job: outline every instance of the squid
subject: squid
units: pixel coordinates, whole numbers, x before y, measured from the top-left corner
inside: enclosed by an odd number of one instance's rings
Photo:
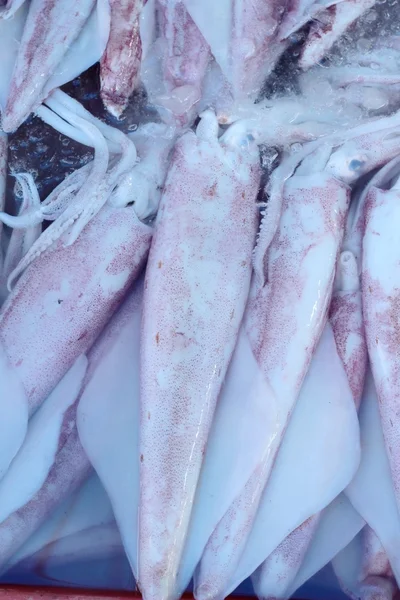
[[[86,426],[84,414],[77,417],[78,405],[87,398],[90,403],[99,401],[96,410],[101,411],[103,404],[114,398],[115,390],[114,376],[115,358],[115,348],[119,349],[119,358],[124,348],[121,344],[120,329],[128,333],[128,345],[132,336],[135,340],[135,333],[125,327],[126,320],[131,318],[132,310],[138,302],[138,294],[130,294],[130,298],[109,322],[86,357],[83,353],[30,420],[25,440],[0,484],[0,535],[3,539],[0,560],[2,566],[14,563],[13,554],[18,550],[20,559],[28,552],[24,546],[31,535],[50,517],[46,530],[54,531],[54,521],[57,522],[57,513],[53,517],[53,526],[51,522],[51,513],[88,478],[92,469],[90,459],[92,454],[87,455],[80,441],[81,428]],[[65,535],[78,534],[82,527],[78,513],[77,520],[72,520],[70,526],[65,528]],[[49,534],[45,530],[28,543],[28,549],[38,547]],[[104,372],[108,373],[109,388],[104,387]],[[129,389],[127,385],[121,392],[122,402]],[[102,395],[98,395],[99,376],[101,377]],[[19,485],[17,493],[15,486],[23,480],[27,483],[23,486]],[[125,413],[121,411],[120,416],[125,420]],[[77,424],[78,418],[80,423],[79,434]]]
[[[188,11],[204,36],[219,68],[210,79],[209,87],[218,89],[213,100],[218,108],[220,122],[229,122],[248,105],[258,99],[264,83],[275,67],[282,54],[290,45],[294,33],[304,26],[308,21],[312,21],[311,29],[304,45],[300,59],[300,66],[305,70],[319,62],[334,43],[355,20],[375,4],[375,0],[347,0],[343,2],[314,2],[310,0],[283,1],[266,3],[262,0],[253,0],[247,3],[240,0],[226,0],[216,3],[211,0],[201,3],[191,0],[185,0]]]
[[[359,470],[351,483],[346,490],[346,495],[354,507],[378,536],[389,559],[396,579],[399,580],[400,549],[399,544],[400,523],[389,463],[380,420],[377,395],[372,375],[369,370],[360,411],[361,442],[364,450]],[[375,485],[378,480],[380,485]]]
[[[209,46],[187,9],[183,0],[156,0],[155,4],[157,17],[158,35],[148,56],[142,68],[143,80],[151,101],[155,104],[163,120],[167,122],[171,122],[180,127],[191,125],[199,113],[198,106],[202,96],[204,82],[211,55]]]
[[[166,171],[168,153],[174,139],[172,131],[163,138],[158,132],[164,131],[162,126],[145,126],[145,131],[135,133],[144,160],[136,165],[136,149],[132,141],[121,133],[102,124],[107,140],[102,136],[97,128],[92,128],[102,145],[103,152],[81,171],[71,175],[38,207],[29,214],[16,217],[2,217],[9,225],[26,227],[48,218],[54,219],[54,223],[42,233],[11,274],[11,281],[23,273],[15,288],[9,296],[0,316],[1,342],[8,360],[27,395],[30,414],[33,414],[79,354],[87,352],[144,266],[151,240],[152,228],[138,219],[137,210],[143,220],[149,217],[156,211],[160,192],[157,187],[163,184],[162,171]],[[83,121],[86,116],[84,109],[60,93],[55,95],[59,111],[71,118],[70,105],[84,116],[77,118]],[[107,144],[124,146],[125,151],[114,167],[108,169]],[[82,232],[71,242],[70,231],[83,211],[84,221]],[[105,206],[96,205],[96,214],[87,211],[90,194],[96,199],[100,195]],[[53,322],[55,315],[57,322],[50,326],[49,336],[42,327],[46,320]],[[27,302],[31,306],[33,296],[37,299],[34,310],[26,310]],[[6,410],[8,394],[4,394],[1,399]],[[26,414],[21,412],[19,416],[22,428]],[[3,453],[4,461],[13,459],[7,453]],[[85,258],[82,269],[75,268]],[[10,437],[11,431],[4,438],[4,444]],[[125,172],[126,178],[117,181]],[[85,121],[87,127],[92,124]]]
[[[365,338],[362,330],[361,293],[357,286],[358,274],[353,272],[354,262],[346,250],[340,257],[337,276],[339,288],[333,297],[330,310],[330,320],[333,330],[337,351],[345,369],[353,399],[357,407],[361,398],[367,360]],[[287,596],[287,590],[292,583],[303,561],[305,555],[319,522],[320,514],[316,513],[311,516],[288,536],[267,559],[257,571],[255,579],[258,595],[263,598],[272,596],[281,598]],[[351,455],[345,458],[346,462],[354,460]],[[321,443],[315,450],[321,454]],[[298,409],[301,409],[301,396],[298,401]],[[332,371],[332,358],[330,358],[330,370]],[[300,509],[298,503],[293,512]],[[292,432],[289,425],[288,436]],[[337,377],[333,375],[333,379],[337,381]],[[306,393],[306,386],[302,393]],[[276,576],[279,568],[279,577]],[[320,429],[319,425],[314,429]]]
[[[104,0],[80,0],[78,4],[69,4],[67,14],[65,3],[58,1],[54,3],[47,0],[34,0],[28,4],[29,11],[21,35],[18,52],[12,67],[12,73],[2,114],[2,127],[5,132],[14,131],[36,109],[52,90],[69,81],[96,62],[103,54],[109,34],[109,16],[108,3]],[[16,13],[15,18],[20,16],[21,12],[26,10],[26,2]]]
[[[389,555],[394,562],[398,560],[399,552],[396,541],[398,517],[390,481],[389,467],[385,453],[377,410],[376,395],[370,373],[369,372],[362,398],[360,415],[362,454],[361,466],[355,477],[346,490],[346,494],[360,514],[378,531],[389,551]],[[398,167],[399,160],[396,158],[390,162],[371,180],[358,199],[353,200],[354,211],[349,221],[351,229],[345,240],[344,247],[354,252],[361,270],[361,248],[365,215],[365,200],[370,188],[391,178]],[[357,352],[353,353],[354,360],[346,362],[342,335],[336,335],[337,346],[347,370],[349,383],[356,374],[357,378],[351,386],[356,403],[360,401],[362,389],[359,384],[364,380],[360,375],[360,366],[365,365],[365,349],[362,345]],[[339,312],[333,300],[331,308],[331,321],[335,322],[345,308],[344,314],[360,315],[359,292],[357,292],[358,299],[355,305],[355,295],[346,296],[355,310],[350,311],[344,306]],[[296,589],[289,586],[288,596]],[[357,326],[346,330],[356,332]],[[380,480],[380,486],[375,485],[376,480]],[[359,317],[353,324],[360,323]]]
[[[25,6],[19,9],[21,2],[17,1],[9,1],[5,6],[0,8],[0,51],[2,58],[0,66],[0,115],[3,114],[7,100],[12,71],[18,50],[18,40],[21,36],[27,12]],[[0,210],[4,211],[5,207],[6,193],[7,163],[8,153],[8,136],[0,128]],[[0,306],[6,296],[4,263],[6,260],[6,245],[3,233],[3,224],[0,222]],[[12,19],[8,20],[12,15]]]
[[[399,79],[397,53],[378,44],[366,58],[355,52],[348,61],[300,76],[302,96],[259,102],[262,86],[301,24],[315,18],[299,62],[303,70],[318,62],[338,37],[374,0],[332,2],[211,0],[80,0],[66,31],[58,0],[0,0],[0,49],[11,44],[0,70],[0,103],[4,132],[12,132],[32,113],[62,133],[95,150],[93,160],[70,175],[41,203],[31,173],[15,173],[22,199],[17,215],[7,215],[1,201],[8,133],[0,132],[0,223],[13,229],[0,271],[6,297],[0,311],[0,570],[25,562],[52,578],[60,561],[68,565],[74,556],[120,555],[122,546],[144,600],[177,600],[193,576],[196,600],[221,600],[249,575],[259,598],[289,598],[302,583],[331,560],[342,586],[351,596],[393,596],[394,580],[400,581],[400,512],[393,400],[396,396],[397,375],[392,351],[396,343],[396,235],[400,139],[400,112],[386,118],[367,118],[395,104]],[[146,123],[128,136],[96,118],[58,88],[100,59],[102,102],[119,119],[141,79],[163,123]],[[260,210],[260,144],[278,147],[280,164],[269,177]],[[328,108],[310,100],[317,71],[321,85],[338,93]],[[149,15],[157,20],[157,40],[146,21]],[[87,510],[98,491],[101,501],[95,512]],[[70,520],[64,523],[61,515],[76,501]],[[382,65],[376,74],[368,61]],[[362,304],[366,312],[366,334],[363,327]],[[380,168],[367,184],[365,177]],[[367,371],[367,341],[371,366]]]
[[[11,465],[0,482],[0,535],[2,539],[0,557],[0,564],[3,569],[10,558],[46,518],[50,511],[57,505],[59,498],[73,491],[90,473],[90,464],[79,443],[73,417],[74,405],[80,391],[87,368],[87,358],[81,355],[49,396],[45,402],[30,421],[25,438]]]
[[[219,89],[214,100],[217,107],[217,113],[221,123],[231,122],[242,109],[256,100],[266,79],[272,71],[288,44],[278,38],[279,27],[288,4],[287,0],[268,2],[261,0],[253,0],[246,2],[239,0],[226,0],[216,3],[209,0],[200,4],[194,0],[184,0],[186,7],[208,44],[218,66],[214,71],[208,82],[209,87]]]
[[[316,159],[331,174],[347,184],[353,184],[370,170],[380,167],[397,155],[399,148],[398,136],[400,124],[400,111],[388,117],[384,117],[366,122],[347,130],[341,130],[325,136],[323,140],[317,140],[309,144],[299,152],[285,154],[280,164],[272,173],[266,188],[268,199],[267,209],[259,232],[258,239],[253,258],[253,266],[257,277],[261,282],[265,282],[264,271],[264,259],[278,226],[282,207],[283,190],[286,180],[291,177],[301,162],[305,166],[309,163],[317,165]],[[241,121],[237,121],[230,129],[241,127]],[[255,131],[257,137],[258,127]]]
[[[113,332],[113,343],[108,350],[108,358],[101,362],[88,387],[83,393],[79,403],[77,421],[81,442],[110,497],[127,556],[136,579],[138,574],[137,539],[137,514],[139,497],[139,351],[142,296],[142,283],[138,282],[114,319]],[[145,216],[157,209],[160,192],[168,167],[168,154],[174,139],[174,132],[160,124],[150,124],[140,127],[132,136],[142,159],[129,176],[129,185],[140,197],[135,202],[136,211]],[[115,387],[118,380],[119,389]]]
[[[94,159],[91,164],[90,175],[86,173],[87,165],[71,176],[75,185],[65,188],[70,179],[63,182],[55,194],[56,198],[51,194],[44,208],[43,218],[54,220],[58,217],[56,230],[46,238],[46,245],[53,243],[53,236],[58,237],[70,228],[69,241],[70,245],[77,238],[82,230],[106,203],[116,206],[126,206],[126,196],[130,191],[125,184],[125,179],[137,163],[137,153],[135,145],[125,134],[94,117],[79,103],[60,90],[55,90],[46,101],[46,105],[39,108],[38,113],[43,120],[57,129],[68,134],[74,139],[94,148]],[[114,193],[119,186],[121,188],[117,200]],[[29,256],[23,266],[29,262]],[[110,153],[117,154],[114,158]]]
[[[1,435],[0,478],[4,475],[26,436],[28,421],[28,399],[22,383],[12,367],[3,348],[0,343],[0,399]]]
[[[301,563],[310,538],[318,525],[317,511],[328,505],[349,483],[357,469],[360,457],[359,432],[355,408],[345,371],[335,348],[335,342],[331,327],[327,322],[321,337],[295,407],[268,483],[264,491],[256,517],[244,551],[235,573],[229,583],[229,591],[237,582],[250,574],[267,555],[268,558],[253,576],[263,597],[282,597]],[[332,389],[322,401],[330,380]],[[337,427],[344,433],[338,440]]]
[[[208,539],[229,506],[239,494],[255,468],[265,445],[265,422],[268,422],[268,404],[264,402],[269,389],[260,374],[246,331],[242,327],[219,400],[208,444],[196,498],[187,541],[179,572],[178,583],[179,594],[185,589],[201,556]],[[321,427],[312,429],[309,434],[301,433],[301,439],[315,439],[315,444],[327,442],[329,433]],[[234,138],[243,127],[243,123],[238,123],[239,127],[235,124],[228,131],[232,132],[229,137]],[[251,572],[251,568],[246,565],[246,573],[238,572],[237,584]],[[330,399],[330,405],[336,406],[339,413],[343,406],[341,401]],[[293,456],[299,456],[304,449],[303,443],[300,448],[292,449]],[[344,398],[349,398],[349,391],[345,384],[341,393]],[[297,470],[305,467],[307,463],[303,457]],[[262,521],[254,528],[264,532]],[[313,434],[315,429],[321,434],[322,441]],[[230,435],[232,430],[241,431],[234,438]],[[316,383],[311,383],[309,389],[317,390]],[[355,421],[350,418],[348,422],[350,430]],[[293,128],[294,135],[299,134],[295,124]],[[307,420],[300,427],[311,426]],[[296,509],[289,509],[290,514],[296,514]],[[302,415],[301,402],[297,414]],[[314,455],[314,450],[309,449],[309,456]],[[314,377],[318,377],[317,370],[313,369]],[[274,543],[270,535],[267,542]],[[248,399],[243,405],[243,395]],[[264,549],[265,557],[268,553],[268,549]],[[288,130],[283,136],[288,138]],[[324,389],[323,396],[328,400]],[[335,377],[331,371],[328,376]],[[292,464],[292,457],[287,464]],[[312,130],[311,122],[308,130]],[[248,124],[244,128],[249,131]],[[337,389],[336,384],[331,390]],[[278,500],[277,507],[281,506]],[[316,398],[318,393],[314,391]]]
[[[18,52],[19,42],[22,35],[27,13],[27,3],[22,3],[23,6],[19,6],[21,2],[8,2],[5,7],[0,7],[0,48],[2,59],[0,67],[0,111],[3,115],[6,105],[11,81],[13,70]],[[12,18],[7,19],[7,16],[11,14],[12,9]]]
[[[151,237],[151,228],[138,220],[133,208],[129,207],[118,209],[105,206],[97,218],[92,220],[76,242],[66,248],[61,240],[56,245],[43,253],[28,267],[3,306],[0,316],[0,340],[11,364],[22,381],[28,395],[31,414],[41,404],[78,355],[88,350],[114,311],[132,282],[138,275],[146,259]],[[74,268],[81,262],[82,270]],[[48,319],[49,329],[44,325]]]
[[[357,19],[374,6],[376,0],[346,0],[342,1],[330,0],[323,2],[308,0],[296,0],[290,3],[289,9],[284,16],[277,38],[282,41],[286,40],[308,22],[312,23],[303,47],[299,63],[302,69],[307,69],[321,61],[334,44]]]
[[[398,382],[394,357],[396,352],[396,305],[398,293],[397,280],[397,254],[396,237],[394,233],[397,216],[397,205],[399,198],[399,180],[395,181],[388,191],[373,187],[369,190],[367,199],[365,232],[363,242],[363,299],[369,355],[379,400],[379,407],[384,438],[392,474],[394,488],[397,501],[400,507],[400,481],[397,470],[399,448],[396,431],[397,413],[396,404]],[[387,262],[383,262],[387,256]]]
[[[274,598],[281,599],[287,597],[287,590],[297,573],[304,560],[309,545],[319,524],[319,514],[312,516],[285,538],[264,562],[253,574],[251,578],[256,595],[260,599]]]
[[[139,355],[143,286],[139,281],[114,320],[114,344],[107,361],[103,363],[80,400],[78,411],[78,428],[82,443],[110,498],[128,559],[136,580],[138,575],[137,537],[138,533],[137,516],[139,500]],[[140,196],[135,202],[136,211],[144,217],[156,211],[168,168],[168,156],[175,139],[175,131],[163,125],[152,123],[141,127],[130,137],[135,141],[141,160],[128,178],[128,185]],[[121,386],[116,394],[116,380]],[[108,393],[110,384],[113,392]]]
[[[293,582],[286,591],[285,597],[289,598],[293,596],[297,589],[324,567],[356,537],[365,525],[365,521],[354,508],[344,493],[341,493],[331,504],[322,511],[319,521],[312,540],[307,550],[302,563]]]
[[[4,4],[3,2],[0,8],[0,18],[3,19],[9,19],[15,15],[15,14],[22,4],[24,4],[25,0],[6,0]]]
[[[3,292],[4,298],[8,295],[7,284],[8,279],[26,254],[39,237],[41,233],[41,225],[39,223],[25,229],[13,229],[6,247],[6,252],[4,253],[3,266],[1,276],[1,280],[4,290]],[[14,175],[22,191],[22,198],[19,209],[19,218],[24,219],[25,215],[32,211],[39,210],[40,204],[40,198],[35,184],[32,175],[28,173],[22,173]]]
[[[276,1],[271,3],[258,0],[246,3],[241,0],[233,0],[233,20],[232,24],[233,30],[230,49],[232,58],[233,92],[235,98],[240,102],[245,95],[253,98],[257,97],[266,78],[272,71],[286,47],[277,37],[279,26],[288,4],[287,0]]]
[[[359,412],[362,454],[360,466],[353,480],[343,493],[321,513],[318,526],[294,581],[287,590],[286,597],[290,597],[301,585],[332,560],[347,547],[367,523],[378,533],[395,575],[399,559],[399,550],[398,546],[399,532],[398,515],[388,460],[385,449],[382,431],[380,423],[377,396],[370,368],[368,368]],[[334,559],[334,568],[338,568]]]
[[[240,144],[229,145],[218,139],[218,124],[214,113],[206,112],[195,131],[184,134],[175,145],[156,221],[155,232],[146,271],[142,324],[140,376],[141,380],[140,439],[139,555],[138,582],[144,598],[159,597],[174,597],[177,573],[189,525],[190,515],[216,402],[235,344],[249,290],[251,271],[251,257],[258,225],[256,199],[260,178],[259,152],[254,143],[245,137]],[[162,309],[159,301],[162,296],[164,300]]]
[[[140,331],[143,289],[143,281],[139,281],[115,316],[112,323],[108,328],[107,355],[102,358],[79,402],[77,420],[80,439],[87,455],[101,480],[110,499],[126,553],[136,580],[138,573],[137,536],[138,532],[137,514],[139,501],[139,363]]]
[[[312,23],[309,33],[303,48],[301,57],[299,62],[302,69],[306,69],[318,63],[331,48],[334,44],[357,19],[375,5],[376,0],[343,0],[345,1],[335,3],[316,13],[317,20]]]
[[[69,220],[75,221],[75,237],[106,202],[115,207],[126,206],[128,196],[134,204],[136,215],[142,220],[153,218],[157,211],[162,188],[167,171],[169,154],[178,133],[177,128],[159,123],[146,123],[128,136],[94,117],[79,103],[60,90],[55,90],[46,101],[46,106],[40,107],[39,112],[42,119],[56,129],[64,132],[74,139],[95,149],[95,161],[84,166],[69,177],[58,187],[31,217],[32,221],[43,219],[54,220],[59,216],[68,214]],[[90,187],[87,180],[90,173]],[[89,197],[92,201],[87,207]]]
[[[305,25],[307,22],[311,13],[312,9],[318,10],[319,4],[313,0],[292,0],[289,4],[286,12],[283,17],[279,30],[280,37],[285,38],[289,37],[292,34],[299,28]]]
[[[333,559],[332,565],[341,587],[350,598],[360,597],[364,599],[380,598],[389,600],[395,596],[397,588],[388,559],[383,549],[379,539],[371,528],[366,526],[352,542]]]
[[[47,562],[48,550],[50,545],[79,534],[93,528],[109,525],[114,522],[113,513],[109,499],[96,474],[92,473],[80,487],[60,502],[54,512],[47,517],[45,522],[39,527],[10,559],[7,564],[8,569],[21,562],[36,557],[37,561]]]
[[[329,320],[332,328],[337,353],[343,365],[355,407],[359,407],[362,395],[367,365],[367,352],[361,304],[361,291],[359,275],[361,268],[361,250],[362,238],[356,211],[351,210],[348,217],[345,236],[341,254],[338,262],[333,295],[329,312]],[[303,561],[319,522],[320,513],[311,515],[300,527],[292,532],[268,558],[257,571],[255,577],[258,595],[263,598],[274,596],[281,598],[285,597]],[[343,461],[353,461],[352,456],[348,455]],[[321,443],[316,450],[321,456]],[[276,577],[276,569],[279,569],[279,578]],[[333,380],[337,380],[337,376],[333,374]],[[330,358],[330,371],[333,371]],[[301,397],[298,402],[301,407]],[[334,354],[335,348],[330,353]],[[338,386],[332,382],[332,386]]]
[[[142,53],[142,44],[140,34],[140,14],[147,0],[111,0],[110,5],[111,16],[110,33],[106,48],[100,62],[100,75],[101,95],[104,105],[110,113],[119,118],[128,104],[129,99],[139,82]]]
[[[245,328],[241,327],[233,356],[219,397],[198,486],[188,534],[178,574],[177,584],[178,596],[185,590],[200,559],[208,539],[231,504],[239,494],[256,467],[265,446],[265,422],[268,422],[268,406],[264,399],[269,392],[267,384],[261,375],[248,338]],[[260,123],[255,119],[241,120],[231,126],[222,138],[232,143],[237,142],[246,134],[270,144],[280,144],[283,140],[300,140],[305,134],[312,135],[318,131],[318,123],[313,123],[311,116],[309,122],[297,124],[285,124],[285,110],[278,106],[275,114],[273,106],[268,113],[270,127],[260,128]],[[289,102],[285,108],[289,114],[293,104]],[[231,430],[237,431],[239,435],[232,437]],[[343,397],[348,399],[349,394],[345,390]],[[243,404],[244,395],[248,400]],[[343,407],[340,401],[336,406]]]
[[[154,217],[158,209],[163,188],[169,165],[169,157],[179,131],[178,129],[158,123],[149,123],[141,126],[129,136],[136,146],[140,160],[127,176],[123,185],[116,189],[116,196],[118,196],[121,188],[131,189],[135,199],[135,211],[141,220]],[[116,197],[115,202],[119,202]]]
[[[347,186],[327,174],[310,171],[308,174],[296,175],[287,182],[283,199],[283,207],[278,229],[269,248],[264,285],[254,277],[244,321],[251,348],[267,386],[264,402],[268,405],[268,419],[264,425],[264,448],[258,459],[258,463],[245,486],[216,527],[206,546],[196,574],[195,596],[199,599],[225,597],[234,579],[252,527],[265,485],[269,478],[285,431],[316,347],[324,327],[332,289],[335,266],[343,234],[343,220],[346,214],[349,197]],[[292,294],[292,301],[287,300]]]
[[[6,189],[7,167],[8,145],[7,140],[7,136],[0,131],[0,210],[4,212],[5,206]],[[0,272],[2,272],[3,254],[3,249],[0,244]],[[2,224],[0,224],[0,242],[2,238]]]
[[[2,435],[1,472],[6,470],[23,440],[27,425],[28,414],[32,415],[51,392],[79,355],[88,352],[130,287],[143,268],[149,249],[153,228],[138,219],[128,187],[119,197],[117,205],[106,204],[95,217],[87,219],[87,224],[74,242],[69,244],[69,228],[75,223],[66,213],[71,207],[60,202],[54,223],[43,232],[20,262],[11,275],[22,275],[4,303],[0,313],[0,342],[5,369],[12,371],[14,376],[2,379],[1,412],[12,417],[3,419],[5,429]],[[97,182],[98,170],[94,165],[84,184],[91,188],[94,176],[96,185],[104,185]],[[24,400],[13,402],[13,395],[20,398],[13,388],[16,379]],[[28,225],[32,225],[32,220],[44,216],[36,212],[28,218]],[[10,217],[13,224],[19,217]],[[65,193],[65,181],[60,186]],[[40,208],[48,206],[45,201]],[[59,200],[60,193],[54,196]]]
[[[84,586],[90,588],[93,584],[90,569],[78,571],[84,564],[107,565],[100,569],[96,582],[103,587],[110,585],[113,589],[119,587],[123,581],[124,587],[132,588],[134,584],[124,558],[124,552],[117,525],[113,522],[108,524],[94,526],[88,529],[57,539],[46,546],[42,551],[19,564],[17,568],[39,576],[45,583],[50,582],[54,585],[58,584],[63,587],[67,584],[72,587]]]
[[[332,152],[328,136],[324,152],[324,143],[315,145],[317,149],[304,158],[293,177],[286,182],[282,200],[269,202],[263,221],[254,259],[255,277],[245,315],[245,324],[254,354],[270,387],[270,391],[265,397],[268,401],[270,421],[265,427],[265,449],[253,474],[219,523],[209,540],[198,568],[196,594],[197,598],[222,597],[235,587],[231,579],[238,583],[261,563],[273,549],[260,557],[253,567],[240,574],[240,558],[245,555],[245,547],[254,522],[265,485],[269,479],[274,462],[317,343],[324,327],[330,300],[336,263],[341,244],[349,196],[348,184],[357,180],[364,173],[389,159],[399,151],[396,133],[386,133],[385,126],[397,123],[396,116],[392,119],[354,129],[348,140]],[[301,227],[302,219],[310,224],[307,210],[313,202],[315,218],[320,218],[320,224],[301,231],[304,245],[304,276],[299,267],[297,239],[300,235],[294,227]],[[305,307],[309,297],[310,307],[307,311],[312,315],[311,329],[304,314],[294,314],[289,306]],[[276,270],[276,284],[273,271],[265,275],[264,258],[257,253],[267,247],[268,268]],[[320,304],[315,305],[316,293],[307,292],[308,286],[312,288],[314,275],[319,289]],[[335,211],[335,220],[325,219],[323,210]],[[336,223],[334,230],[324,229],[323,223]],[[296,299],[288,303],[287,296],[296,289]],[[307,260],[313,260],[313,268],[307,272]],[[293,261],[293,275],[288,266],[289,256]],[[287,278],[287,290],[282,281],[282,270]],[[316,264],[321,264],[322,273],[317,275]],[[285,248],[285,253],[279,250],[279,243]],[[319,263],[320,252],[326,254]],[[332,203],[324,202],[323,198],[330,198]],[[318,232],[318,239],[313,238],[313,232]],[[278,230],[273,226],[278,218]],[[287,238],[291,230],[294,239]],[[304,204],[304,213],[298,213]],[[272,219],[268,219],[270,206]],[[287,328],[287,338],[282,335]],[[296,202],[288,202],[296,196]]]
[[[369,354],[373,376],[366,391],[360,414],[361,431],[365,446],[360,470],[346,492],[352,503],[377,534],[387,554],[397,581],[399,581],[400,550],[398,540],[399,523],[398,492],[396,486],[396,469],[393,457],[395,446],[391,437],[393,416],[390,412],[390,404],[387,400],[388,386],[394,385],[393,372],[386,362],[383,368],[388,346],[394,327],[387,305],[395,298],[395,293],[384,287],[384,270],[376,277],[376,263],[385,251],[385,244],[382,248],[374,242],[380,231],[380,222],[376,223],[372,220],[380,217],[389,219],[385,231],[385,243],[391,244],[390,227],[395,217],[388,212],[394,209],[397,195],[396,184],[391,188],[391,182],[395,181],[399,171],[399,162],[398,157],[378,172],[364,191],[363,232],[363,278],[362,283],[364,314]],[[372,260],[372,240],[377,253],[376,259]],[[391,246],[391,251],[395,256],[395,246]],[[376,293],[380,296],[374,300],[374,307],[372,302]],[[381,376],[384,367],[385,377]],[[395,393],[390,390],[390,397]],[[378,478],[379,486],[375,483]]]

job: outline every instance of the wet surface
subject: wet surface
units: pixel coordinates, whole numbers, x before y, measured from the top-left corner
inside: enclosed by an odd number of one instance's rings
[[[7,185],[7,199],[6,210],[14,215],[18,208],[18,191],[11,173],[29,172],[33,175],[42,201],[68,174],[78,169],[91,160],[93,153],[92,149],[82,145],[59,133],[36,116],[31,116],[17,131],[9,136],[9,175]],[[126,132],[135,130],[139,124],[153,119],[157,116],[148,106],[145,92],[141,90],[135,92],[122,118],[118,120],[107,113],[103,106],[99,91],[100,87],[99,78],[99,65],[97,64],[81,75],[66,85],[62,89],[71,96],[79,101],[93,114],[109,124]]]
[[[18,188],[11,173],[26,172],[33,173],[41,199],[45,198],[67,175],[87,163],[93,156],[92,149],[81,145],[60,134],[44,123],[37,117],[32,116],[14,133],[9,136],[9,171],[6,210],[14,214],[18,209]],[[100,96],[99,65],[97,64],[63,87],[64,91],[79,101],[93,114],[113,126],[127,132],[135,130],[138,124],[158,119],[156,110],[148,105],[145,91],[141,88],[134,93],[126,110],[120,120],[108,114],[104,108]],[[378,0],[374,7],[363,15],[338,41],[329,55],[321,62],[321,66],[328,65],[333,61],[340,64],[352,50],[358,49],[367,52],[378,30],[381,38],[393,35],[400,35],[400,0]],[[297,65],[303,43],[310,25],[292,36],[290,47],[283,55],[261,92],[260,99],[267,97],[296,94],[298,90],[298,80],[299,70]],[[271,169],[271,158],[275,159],[276,153],[274,149],[263,149],[261,157],[265,173],[264,182]],[[0,6],[4,4],[4,0],[0,0]]]

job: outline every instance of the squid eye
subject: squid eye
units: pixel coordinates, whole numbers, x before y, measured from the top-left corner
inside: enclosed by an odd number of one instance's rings
[[[241,138],[239,142],[238,143],[239,147],[243,149],[248,147],[249,143],[249,137],[246,135],[245,137]]]
[[[349,166],[349,170],[353,171],[357,171],[361,169],[364,165],[365,164],[364,162],[357,159],[354,159],[350,161]]]

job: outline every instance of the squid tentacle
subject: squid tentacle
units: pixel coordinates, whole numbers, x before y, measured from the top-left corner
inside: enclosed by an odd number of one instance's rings
[[[3,270],[2,276],[6,280],[24,255],[28,252],[39,236],[41,232],[41,220],[32,220],[32,214],[37,214],[40,206],[40,200],[38,192],[31,173],[22,173],[14,175],[20,185],[23,197],[19,214],[23,221],[25,216],[31,220],[21,233],[21,228],[15,228],[11,236],[4,259]]]
[[[46,230],[42,234],[30,249],[10,275],[7,284],[9,290],[11,290],[13,284],[20,274],[37,258],[57,241],[80,217],[84,211],[84,203],[95,195],[100,194],[102,201],[97,203],[98,211],[107,199],[102,188],[104,188],[104,179],[107,171],[109,154],[107,144],[101,133],[91,124],[77,118],[76,120],[83,129],[92,137],[95,150],[95,155],[90,174],[82,186],[73,203],[69,205],[62,215]],[[83,224],[79,223],[80,229],[79,233],[87,223],[87,219],[83,218]],[[91,205],[96,204],[92,199]],[[75,240],[77,236],[75,231]]]
[[[9,227],[15,229],[24,229],[35,225],[41,223],[45,220],[52,221],[57,219],[65,210],[73,198],[81,188],[92,168],[92,164],[88,163],[67,177],[52,191],[48,197],[38,204],[30,204],[30,210],[21,212],[17,215],[11,215],[5,212],[0,212],[0,221]]]
[[[72,125],[58,114],[45,105],[41,105],[36,111],[36,115],[40,117],[42,121],[69,138],[81,144],[89,147],[93,147],[93,139],[84,131],[80,128],[75,127]]]
[[[96,126],[104,136],[108,142],[112,144],[114,149],[118,149],[117,152],[121,152],[128,144],[132,152],[135,152],[135,147],[133,143],[128,143],[129,138],[121,131],[107,124],[95,117],[77,101],[61,90],[57,88],[46,101],[46,104],[51,108],[53,105],[57,111],[62,111],[63,114],[69,115],[69,110],[78,117],[86,120]]]

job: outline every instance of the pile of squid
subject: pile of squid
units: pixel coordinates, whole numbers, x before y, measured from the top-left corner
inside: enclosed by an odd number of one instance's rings
[[[125,558],[144,600],[178,600],[192,582],[195,600],[223,600],[249,578],[259,599],[286,599],[328,565],[340,588],[353,599],[394,598],[400,581],[400,23],[394,5],[390,35],[376,30],[341,54],[340,48],[360,24],[379,20],[375,0],[1,0],[0,5],[0,572],[6,583],[10,573],[35,572],[54,580],[54,570],[77,561]],[[10,139],[29,118],[90,150],[90,160],[70,173],[44,198],[39,193],[40,172],[12,170],[8,159]],[[109,118],[100,118],[61,88],[99,62],[99,93]],[[125,113],[140,89],[146,100],[146,117],[127,124]],[[295,85],[268,92],[290,57]]]

